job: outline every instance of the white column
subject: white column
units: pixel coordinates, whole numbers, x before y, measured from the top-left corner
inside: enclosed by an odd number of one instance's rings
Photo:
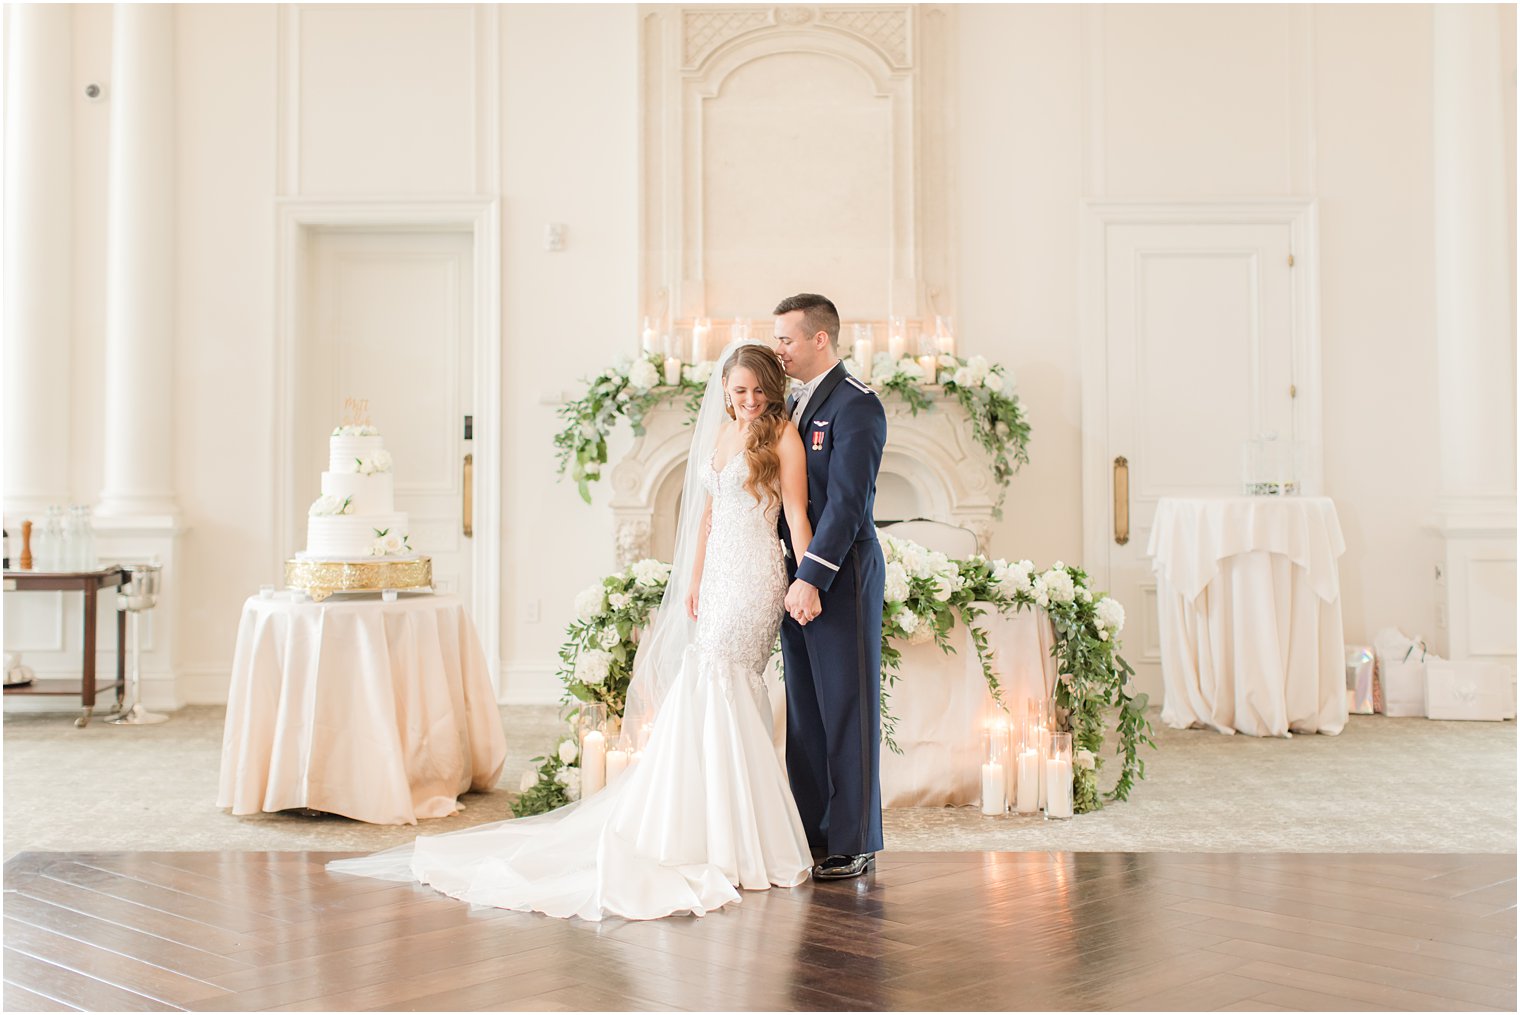
[[[4,153],[4,377],[0,400],[4,405],[4,507],[7,518],[34,518],[49,503],[68,503],[70,488],[69,464],[72,321],[72,90],[71,81],[72,15],[68,5],[10,4],[6,55]]]
[[[1511,316],[1510,287],[1515,272],[1509,234],[1500,55],[1500,22],[1497,6],[1456,4],[1434,6],[1434,141],[1436,294],[1443,497],[1464,497],[1515,493],[1515,329]]]
[[[1497,5],[1440,4],[1433,7],[1433,120],[1437,359],[1441,464],[1437,525],[1445,541],[1443,618],[1448,629],[1447,654],[1454,658],[1483,657],[1513,663],[1515,657],[1516,431],[1515,370],[1516,341],[1511,288],[1515,273],[1509,216],[1510,167],[1505,151],[1504,90],[1509,87],[1501,67],[1501,21]]]
[[[175,512],[172,463],[172,386],[174,307],[173,280],[175,262],[174,5],[118,4],[113,7],[113,71],[109,100],[111,104],[107,254],[107,307],[104,459],[105,479],[98,513],[105,517],[172,516]]]

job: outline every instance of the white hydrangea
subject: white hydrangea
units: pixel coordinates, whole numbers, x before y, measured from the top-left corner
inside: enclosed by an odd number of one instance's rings
[[[652,558],[644,558],[634,563],[631,570],[637,584],[648,587],[653,587],[663,583],[669,575],[670,566]]]
[[[993,577],[997,583],[999,592],[1006,597],[1012,598],[1021,593],[1031,592],[1031,583],[1032,563],[1026,560],[1022,560],[1010,564],[999,560],[994,568]]]
[[[602,648],[609,650],[621,643],[622,639],[615,626],[604,628],[598,638],[598,641]]]
[[[1092,594],[1086,587],[1082,587],[1077,590],[1077,597],[1084,603],[1092,603]]]
[[[661,379],[660,372],[650,360],[641,358],[633,363],[628,370],[628,377],[629,385],[639,391],[646,391],[659,383]]]
[[[715,364],[709,361],[697,364],[689,364],[683,367],[683,377],[690,382],[704,384],[710,379]]]
[[[972,386],[975,382],[975,377],[972,371],[967,367],[960,367],[955,371],[953,379],[955,384],[963,387]]]
[[[608,596],[608,604],[615,610],[623,610],[631,601],[631,597],[625,593],[613,593]]]
[[[607,600],[603,586],[599,583],[588,587],[575,596],[574,606],[577,617],[582,623],[588,622],[598,615],[606,608]]]
[[[568,766],[574,764],[578,756],[578,745],[574,739],[567,738],[561,741],[558,746],[557,753],[561,763]]]
[[[578,782],[578,769],[571,767],[567,767],[559,770],[554,773],[555,780],[562,786],[567,787]]]
[[[905,601],[909,593],[909,585],[907,572],[900,563],[893,562],[886,565],[885,574],[885,593],[884,597],[887,602],[900,602]]]
[[[1043,575],[1033,579],[1030,588],[1030,593],[1037,606],[1044,607],[1048,607],[1050,601],[1048,592],[1045,586]]]
[[[987,376],[984,383],[987,389],[995,392],[999,392],[1003,390],[1005,385],[1004,378],[1000,373],[994,372],[990,372]]]
[[[527,792],[533,788],[538,782],[538,774],[536,770],[529,770],[524,773],[520,781],[519,786],[520,792]]]
[[[984,383],[989,371],[988,361],[980,354],[969,358],[967,362],[967,368],[970,372],[972,382],[979,385]]]
[[[1126,618],[1123,606],[1115,599],[1106,596],[1098,600],[1095,606],[1096,618],[1101,631],[1111,631],[1115,633],[1122,631]]]
[[[613,659],[610,653],[599,649],[582,650],[577,660],[574,673],[577,680],[588,686],[598,686],[605,682],[609,674]]]
[[[1058,565],[1042,575],[1042,582],[1050,600],[1060,603],[1071,603],[1075,598],[1075,586],[1070,573]]]
[[[580,796],[580,782],[578,778],[565,785],[566,798],[571,802],[575,802],[579,800]]]
[[[916,631],[920,625],[920,618],[912,610],[901,610],[895,616],[896,623],[906,635],[911,637]]]

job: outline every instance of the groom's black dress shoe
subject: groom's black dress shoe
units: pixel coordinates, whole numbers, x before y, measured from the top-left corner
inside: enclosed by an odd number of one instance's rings
[[[813,868],[813,878],[821,880],[844,879],[858,877],[874,867],[874,853],[855,855],[833,855],[826,858]]]

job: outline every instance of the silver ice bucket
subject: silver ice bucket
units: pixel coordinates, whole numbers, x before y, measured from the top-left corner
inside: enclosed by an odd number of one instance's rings
[[[118,608],[135,612],[155,607],[160,584],[161,565],[149,563],[129,563],[121,565],[126,573],[126,580],[118,590]]]

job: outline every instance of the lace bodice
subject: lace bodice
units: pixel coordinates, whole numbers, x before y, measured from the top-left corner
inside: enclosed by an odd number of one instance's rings
[[[784,562],[776,525],[781,505],[773,500],[760,504],[744,485],[749,473],[748,460],[741,450],[719,471],[710,460],[704,464],[703,483],[712,498],[712,525],[707,541],[699,599],[696,643],[705,651],[733,661],[758,678],[772,652],[781,618],[786,585]]]

